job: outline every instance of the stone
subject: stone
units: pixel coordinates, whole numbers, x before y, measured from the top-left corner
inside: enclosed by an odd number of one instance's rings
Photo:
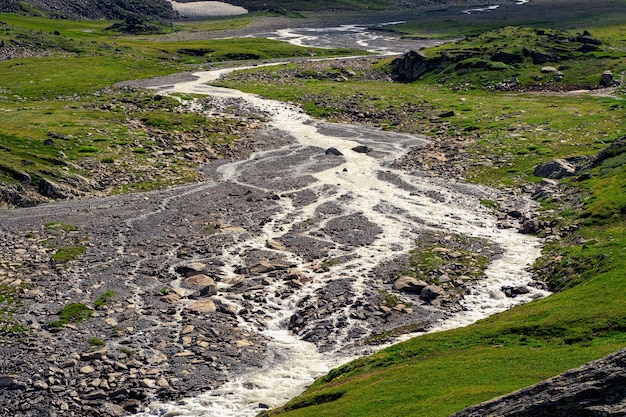
[[[366,154],[371,152],[373,150],[369,147],[364,145],[360,145],[353,148],[352,147],[352,151],[359,153],[363,153]]]
[[[424,287],[421,292],[420,294],[420,298],[427,300],[433,300],[437,298],[445,296],[446,294],[445,290],[437,286],[433,285],[429,285],[425,287]]]
[[[206,275],[202,274],[198,274],[189,277],[183,280],[184,287],[199,290],[201,296],[212,295],[217,294],[218,286],[214,279]]]
[[[191,311],[196,313],[207,314],[214,313],[217,309],[215,303],[209,299],[197,301],[192,304],[187,308]]]
[[[512,287],[510,286],[505,286],[501,288],[501,290],[505,295],[506,297],[510,298],[514,298],[520,295],[526,294],[530,293],[530,290],[525,286]]]
[[[98,389],[96,390],[91,392],[85,395],[84,398],[89,401],[101,400],[106,399],[107,396],[104,390]]]
[[[277,240],[269,239],[266,242],[266,246],[267,248],[279,251],[284,251],[286,248],[286,246]]]
[[[282,264],[264,261],[255,265],[249,269],[249,272],[253,274],[261,274],[284,269],[288,266]]]
[[[122,417],[126,415],[126,411],[120,406],[115,404],[109,403],[104,403],[100,408],[100,413],[105,416],[116,417]]]
[[[183,265],[176,267],[175,270],[178,274],[182,275],[185,277],[190,277],[196,275],[203,274],[207,272],[207,265],[201,262],[190,262]]]
[[[46,382],[42,380],[38,380],[33,383],[33,386],[38,389],[43,390],[47,390],[49,386]]]
[[[84,366],[79,369],[80,372],[85,374],[89,374],[95,372],[95,368],[93,366],[89,365],[85,366]]]
[[[425,281],[417,279],[413,277],[408,276],[404,276],[397,279],[394,283],[394,288],[399,291],[410,293],[421,294],[422,290],[429,285]]]
[[[545,66],[541,68],[541,73],[556,73],[558,72],[557,68],[556,68],[552,66]]]
[[[88,352],[81,354],[81,360],[84,361],[103,360],[106,356],[108,351],[106,349],[102,349],[96,351]]]
[[[533,173],[535,176],[554,179],[560,179],[568,176],[572,176],[576,173],[575,167],[568,162],[562,159],[557,159],[534,166]]]
[[[343,156],[343,154],[337,149],[333,147],[329,147],[325,152],[326,155],[332,155],[339,156]]]
[[[604,71],[601,77],[600,84],[603,87],[609,87],[613,85],[613,75],[611,71],[607,70],[608,71]]]

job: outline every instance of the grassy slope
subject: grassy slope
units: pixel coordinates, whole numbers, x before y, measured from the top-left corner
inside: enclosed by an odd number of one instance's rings
[[[0,16],[2,23],[0,38],[8,45],[15,45],[44,56],[18,58],[0,62],[0,159],[0,182],[16,183],[13,173],[28,173],[36,184],[39,176],[64,181],[70,173],[90,176],[88,171],[75,169],[72,162],[80,164],[87,159],[108,159],[129,158],[145,166],[145,154],[128,154],[128,143],[136,148],[157,146],[143,131],[129,127],[128,120],[143,117],[142,111],[126,114],[119,108],[109,111],[101,109],[106,103],[138,99],[150,106],[150,96],[135,97],[130,93],[100,90],[118,82],[193,70],[204,64],[245,59],[265,59],[317,55],[352,54],[356,51],[325,50],[302,48],[275,41],[249,38],[185,42],[157,42],[153,36],[123,36],[107,30],[112,22],[51,20],[6,14]],[[182,116],[172,111],[177,106],[173,100],[162,100],[161,116],[167,121],[151,126],[181,135],[203,130],[210,142],[222,143],[237,138],[223,132],[223,122],[190,116]],[[186,162],[175,167],[167,174],[175,177],[174,183],[194,179],[193,166]],[[138,188],[152,188],[164,185],[158,181],[154,184],[142,184],[144,176],[138,175]],[[222,21],[204,25],[204,30],[225,28]],[[249,18],[229,20],[229,25],[244,25],[250,22]],[[46,143],[51,137],[59,138],[52,147]],[[206,125],[216,124],[213,132]]]

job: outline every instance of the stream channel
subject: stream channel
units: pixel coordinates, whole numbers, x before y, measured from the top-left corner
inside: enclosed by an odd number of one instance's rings
[[[260,311],[264,314],[238,314],[238,325],[251,333],[260,334],[268,341],[262,367],[233,376],[223,385],[200,395],[171,404],[157,402],[139,416],[251,417],[268,407],[277,407],[298,394],[317,377],[345,362],[383,347],[363,346],[362,341],[385,325],[381,315],[369,314],[376,289],[394,290],[378,276],[381,267],[408,252],[423,233],[462,235],[484,240],[496,246],[500,254],[488,266],[483,280],[469,284],[457,308],[447,310],[416,299],[400,325],[423,320],[431,324],[426,331],[437,331],[465,325],[492,314],[547,294],[529,286],[530,293],[513,298],[505,297],[501,288],[527,285],[532,279],[528,269],[540,253],[540,240],[511,229],[499,228],[497,219],[479,200],[494,197],[496,191],[474,185],[424,176],[409,175],[390,166],[412,147],[425,143],[426,137],[383,131],[367,126],[332,124],[312,119],[296,106],[229,89],[210,86],[211,82],[237,68],[194,73],[195,80],[152,86],[161,94],[193,94],[210,96],[215,104],[232,105],[263,116],[268,122],[264,134],[275,141],[274,145],[254,153],[246,160],[223,163],[211,172],[216,182],[275,195],[274,204],[257,233],[243,233],[220,255],[222,282],[234,282],[252,252],[296,268],[297,280],[268,278],[259,296],[255,297],[223,297],[222,303],[232,303],[234,311]],[[390,48],[390,38],[372,34],[357,25],[320,29],[284,29],[273,36],[299,45],[344,46],[352,43],[380,54],[398,53],[398,38]],[[339,260],[323,268],[319,266],[321,260]],[[262,271],[257,274],[272,277],[272,272]],[[305,316],[304,323],[297,321],[299,316]]]

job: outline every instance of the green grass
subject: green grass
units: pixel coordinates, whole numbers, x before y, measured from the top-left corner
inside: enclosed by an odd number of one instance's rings
[[[51,322],[50,326],[54,328],[60,328],[67,324],[78,323],[88,319],[93,315],[93,311],[84,304],[80,303],[72,303],[65,306],[58,312],[59,320]]]
[[[94,308],[99,308],[104,306],[107,305],[110,300],[115,296],[115,292],[110,290],[102,294],[94,303]]]
[[[81,255],[86,252],[86,247],[83,245],[71,245],[73,246],[68,246],[60,248],[52,255],[51,260],[59,262],[66,262],[77,259]]]

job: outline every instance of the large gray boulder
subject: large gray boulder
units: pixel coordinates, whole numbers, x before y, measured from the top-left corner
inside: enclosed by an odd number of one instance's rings
[[[626,348],[614,354],[567,372],[529,387],[466,409],[449,416],[452,417],[570,417],[574,416],[587,417],[599,416],[608,417],[626,416]]]

